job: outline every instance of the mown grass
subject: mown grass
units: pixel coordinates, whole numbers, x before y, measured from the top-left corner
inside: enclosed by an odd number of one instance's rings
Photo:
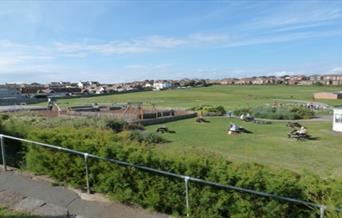
[[[297,141],[286,136],[289,130],[286,126],[286,122],[274,122],[268,125],[248,123],[235,119],[231,119],[223,117],[207,118],[211,123],[196,123],[194,119],[184,120],[166,124],[169,129],[176,131],[176,134],[163,134],[163,137],[169,141],[169,143],[158,145],[156,149],[169,155],[177,155],[181,153],[187,153],[190,155],[195,155],[199,152],[209,153],[212,152],[225,156],[228,160],[246,162],[253,162],[279,168],[284,168],[303,173],[307,171],[323,176],[330,176],[342,177],[342,165],[341,161],[342,153],[342,134],[331,131],[331,122],[306,121],[301,123],[308,128],[310,135],[318,138],[317,140]],[[227,135],[227,129],[231,121],[253,132],[252,134]],[[155,131],[158,125],[146,127],[148,131]]]
[[[272,101],[294,100],[312,101],[313,93],[324,91],[337,91],[342,90],[342,87],[322,86],[324,87],[314,86],[282,86],[213,86],[201,88],[192,88],[150,92],[144,92],[124,94],[116,94],[105,96],[58,100],[58,104],[62,106],[69,106],[89,104],[94,103],[137,102],[152,103],[157,106],[168,107],[175,107],[188,108],[204,104],[221,105],[227,108],[235,109],[239,107],[254,106],[274,102]],[[342,100],[326,100],[321,102],[323,102],[335,105],[342,104]],[[41,105],[45,105],[47,103],[41,103]]]

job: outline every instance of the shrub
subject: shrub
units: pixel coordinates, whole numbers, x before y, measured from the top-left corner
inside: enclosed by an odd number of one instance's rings
[[[243,108],[235,110],[234,113],[235,115],[239,116],[242,114],[246,114],[248,113],[258,118],[274,119],[279,120],[289,120],[306,119],[310,119],[313,115],[314,117],[314,112],[309,109],[305,107],[297,106],[281,106],[277,107],[265,106],[258,106],[260,107],[250,108]]]
[[[191,108],[190,110],[195,111],[202,115],[207,116],[220,116],[225,115],[226,112],[223,106],[218,106],[202,105],[203,106],[199,106]]]
[[[156,144],[166,142],[162,137],[155,133],[143,132],[144,131],[135,130],[133,131],[131,131],[130,136],[129,136],[131,140],[136,141],[140,143],[152,144]]]
[[[115,132],[117,133],[123,131],[125,124],[126,123],[122,120],[112,119],[106,121],[106,127],[111,129]]]
[[[138,123],[125,123],[124,128],[126,130],[145,130],[144,126],[142,124]]]

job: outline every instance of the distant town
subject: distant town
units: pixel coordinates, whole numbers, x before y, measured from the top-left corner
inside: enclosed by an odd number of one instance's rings
[[[145,91],[155,91],[178,88],[200,87],[212,85],[275,85],[279,84],[286,85],[316,85],[335,86],[342,85],[342,74],[331,74],[329,75],[313,75],[309,76],[303,75],[286,75],[277,77],[275,76],[263,76],[243,78],[227,78],[215,80],[207,79],[192,79],[170,80],[148,80],[123,83],[104,84],[97,81],[76,82],[76,83],[66,81],[54,82],[47,84],[34,83],[28,84],[19,84],[13,83],[0,84],[0,105],[31,103],[46,101],[47,98],[67,98],[97,95],[104,95],[108,94],[121,93]],[[339,98],[337,94],[335,98]]]

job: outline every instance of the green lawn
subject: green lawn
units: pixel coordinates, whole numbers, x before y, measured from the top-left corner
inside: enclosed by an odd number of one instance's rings
[[[325,86],[321,87],[317,86],[210,86],[212,87],[181,89],[162,91],[133,93],[125,94],[113,94],[113,95],[84,98],[57,100],[59,105],[64,106],[81,105],[95,103],[112,103],[119,102],[123,103],[128,102],[142,102],[153,103],[157,106],[176,107],[188,108],[189,107],[205,104],[223,105],[227,108],[234,108],[252,105],[252,106],[266,103],[270,103],[276,100],[300,100],[311,101],[314,92],[325,91],[335,91],[342,90],[342,87],[337,87]],[[342,104],[341,100],[332,100],[328,101],[322,101],[334,105]],[[46,103],[40,104],[45,105]]]
[[[260,125],[248,123],[240,124],[254,132],[253,134],[230,136],[225,133],[230,121],[225,118],[211,118],[209,124],[196,124],[193,119],[175,122],[167,124],[177,134],[165,134],[164,137],[172,142],[166,144],[158,145],[157,149],[168,154],[174,154],[188,152],[214,152],[226,156],[229,160],[254,162],[268,165],[274,167],[282,167],[297,171],[307,170],[320,175],[331,175],[342,177],[342,135],[331,132],[331,122],[308,122],[303,124],[309,128],[310,134],[321,139],[314,141],[299,142],[287,138],[288,130],[284,123],[278,122],[268,125]],[[176,107],[187,108],[204,104],[221,105],[228,110],[242,107],[259,105],[276,101],[283,101],[296,100],[311,101],[313,93],[323,91],[340,91],[342,87],[320,86],[210,86],[212,87],[170,90],[164,91],[123,94],[86,98],[58,100],[60,106],[82,105],[93,103],[136,102],[152,102],[158,107]],[[333,105],[342,105],[342,100],[321,101]],[[153,131],[157,126],[149,126],[149,130]]]
[[[239,120],[222,117],[208,118],[210,123],[197,124],[194,119],[191,119],[168,123],[167,127],[177,132],[174,134],[167,133],[162,136],[171,142],[158,145],[156,149],[169,155],[176,155],[182,153],[212,152],[225,156],[228,160],[237,161],[253,162],[267,165],[273,167],[278,167],[285,168],[302,173],[304,169],[319,175],[324,176],[332,175],[338,177],[342,177],[342,135],[331,131],[331,122],[306,121],[301,123],[308,128],[310,134],[315,137],[319,137],[319,140],[298,141],[286,137],[289,130],[286,126],[286,122],[274,122],[269,125],[256,124],[243,122]],[[227,135],[226,131],[231,121],[253,132],[252,134]],[[155,131],[158,125],[146,127],[150,131]]]

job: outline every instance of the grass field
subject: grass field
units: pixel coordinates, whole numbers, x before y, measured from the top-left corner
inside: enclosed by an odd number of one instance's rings
[[[95,103],[112,103],[119,102],[123,103],[130,102],[144,102],[153,103],[158,107],[176,107],[187,108],[204,104],[209,104],[222,105],[228,109],[232,109],[247,106],[252,106],[284,100],[297,100],[312,101],[313,93],[321,91],[335,91],[342,90],[342,87],[337,87],[325,86],[321,87],[317,86],[210,86],[212,87],[198,88],[181,89],[162,91],[121,94],[116,94],[112,95],[95,97],[71,99],[58,100],[58,104],[61,106],[81,105]],[[323,102],[335,105],[342,104],[342,100],[328,100]],[[40,104],[45,105],[46,103]]]
[[[158,145],[156,149],[169,155],[174,155],[188,153],[190,154],[200,152],[211,152],[222,155],[228,159],[234,161],[253,162],[275,167],[285,168],[302,173],[306,170],[319,175],[324,176],[332,175],[338,177],[342,177],[342,135],[331,131],[331,122],[306,121],[301,123],[308,128],[309,134],[315,137],[319,137],[318,140],[297,141],[286,136],[289,130],[286,126],[286,122],[274,122],[268,125],[248,123],[235,119],[231,119],[224,117],[207,118],[211,123],[196,123],[194,119],[185,120],[168,123],[166,127],[177,132],[174,134],[166,133],[161,136],[170,141],[169,143]],[[227,135],[226,131],[231,121],[253,132],[252,134]],[[155,131],[158,125],[146,127],[150,131]]]
[[[193,119],[167,123],[168,127],[177,132],[176,134],[163,134],[171,143],[158,145],[156,149],[171,155],[176,155],[180,153],[212,152],[220,154],[234,161],[241,161],[254,162],[274,167],[286,168],[299,172],[306,170],[322,176],[333,175],[342,178],[342,134],[338,134],[331,131],[331,122],[314,122],[308,121],[302,124],[308,127],[309,133],[315,137],[319,137],[320,140],[300,142],[287,138],[288,129],[283,122],[275,122],[270,125],[259,125],[251,123],[240,123],[240,121],[233,121],[254,132],[252,134],[246,134],[230,136],[225,133],[230,122],[227,117],[210,118],[211,124],[197,124]],[[174,107],[187,108],[204,104],[222,105],[228,110],[249,106],[255,106],[276,101],[312,101],[313,93],[323,91],[340,91],[342,87],[296,86],[210,86],[212,87],[170,90],[166,91],[134,93],[85,98],[58,100],[59,105],[64,106],[81,105],[93,103],[138,102],[152,102],[158,107]],[[331,100],[329,101],[320,101],[333,105],[342,105],[342,100]],[[154,131],[157,126],[149,126],[147,130]]]

